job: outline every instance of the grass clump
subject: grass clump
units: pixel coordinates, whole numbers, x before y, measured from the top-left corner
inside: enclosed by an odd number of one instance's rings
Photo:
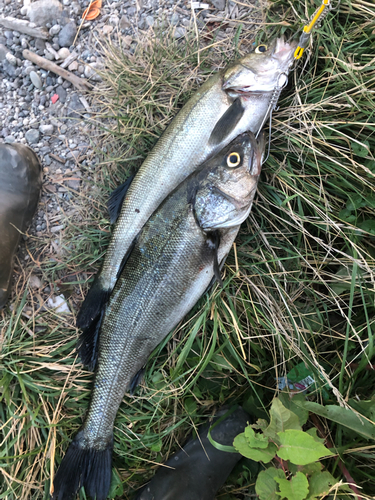
[[[241,403],[254,419],[269,419],[268,412],[272,399],[287,376],[290,383],[299,382],[298,374],[307,373],[313,381],[308,398],[323,408],[327,406],[351,408],[373,423],[375,408],[373,356],[375,327],[374,288],[375,248],[375,212],[374,193],[375,161],[374,115],[375,65],[371,48],[375,40],[374,7],[366,1],[342,2],[312,37],[313,46],[296,68],[273,116],[271,151],[260,180],[257,198],[249,219],[245,222],[224,270],[224,289],[214,288],[150,356],[144,381],[135,396],[125,398],[116,419],[114,463],[116,469],[112,494],[128,499],[153,473],[154,469],[185,441],[187,434],[224,404]],[[239,21],[226,40],[219,37],[215,29],[205,30],[198,44],[194,27],[187,42],[150,34],[127,49],[105,48],[107,61],[104,84],[96,98],[102,112],[97,116],[98,142],[104,153],[100,168],[88,171],[96,186],[83,194],[81,219],[70,220],[64,233],[63,252],[54,261],[38,259],[40,277],[64,293],[72,310],[76,310],[87,288],[85,281],[97,270],[111,232],[104,205],[109,192],[139,166],[173,116],[209,74],[250,49],[254,39],[263,42],[283,32],[290,35],[300,30],[315,7],[281,1],[273,2],[264,26],[256,32],[247,30],[246,18]],[[78,430],[87,409],[92,376],[78,364],[74,350],[77,335],[72,315],[62,316],[43,308],[44,295],[30,294],[21,283],[15,288],[19,301],[1,315],[0,390],[1,433],[0,464],[2,479],[0,498],[47,499],[50,476],[66,450],[70,437]],[[323,409],[311,414],[306,427],[314,427],[331,442],[335,457],[324,462],[330,474],[346,483],[353,479],[366,499],[375,493],[373,443],[354,427],[346,427],[340,418],[325,418]],[[243,499],[254,491],[255,480],[262,467],[245,460],[239,464],[218,498]],[[28,245],[35,260],[45,242],[33,240]],[[25,278],[35,268],[32,264],[24,270]]]

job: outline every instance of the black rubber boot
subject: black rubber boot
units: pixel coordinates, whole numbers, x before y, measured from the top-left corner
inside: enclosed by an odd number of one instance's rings
[[[165,464],[172,468],[160,467],[150,482],[141,491],[135,500],[213,500],[217,492],[224,483],[235,465],[241,458],[240,454],[221,451],[215,448],[209,441],[207,436],[210,426],[205,426],[199,433],[199,438],[188,441],[184,448],[172,456]],[[232,445],[235,437],[244,430],[250,418],[242,408],[238,408],[210,432],[213,440],[223,445]],[[219,417],[227,412],[221,411],[218,416]]]
[[[35,212],[40,194],[42,179],[42,171],[37,155],[28,147],[22,144],[10,144],[0,143],[0,150],[0,308],[3,307],[9,295],[15,255],[21,234],[28,227]]]

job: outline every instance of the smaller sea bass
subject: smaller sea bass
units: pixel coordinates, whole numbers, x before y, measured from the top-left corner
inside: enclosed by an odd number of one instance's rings
[[[97,367],[89,410],[82,428],[74,438],[59,468],[54,483],[53,500],[70,500],[80,487],[84,486],[87,494],[97,500],[105,500],[110,487],[114,421],[125,392],[134,388],[137,383],[139,373],[153,350],[190,310],[216,277],[220,280],[220,271],[241,224],[249,214],[259,178],[264,147],[263,138],[257,141],[252,133],[247,133],[239,137],[221,152],[206,162],[167,197],[142,229],[105,308],[98,337],[95,327],[84,330],[79,353]]]

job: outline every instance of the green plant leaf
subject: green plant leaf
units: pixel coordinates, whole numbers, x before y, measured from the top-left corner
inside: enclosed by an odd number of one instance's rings
[[[317,430],[314,426],[306,431],[306,433],[313,437],[315,441],[320,443],[324,444],[325,440],[326,439],[320,438],[317,434]]]
[[[303,408],[295,404],[295,401],[305,401],[306,398],[304,394],[296,394],[291,398],[290,394],[286,392],[279,393],[279,398],[283,405],[289,410],[298,416],[299,422],[302,427],[307,421],[308,419],[309,412]],[[289,373],[288,376],[289,378]]]
[[[233,444],[236,450],[244,456],[251,459],[255,461],[261,461],[267,463],[271,461],[275,456],[277,448],[273,443],[269,443],[268,447],[265,449],[261,449],[251,448],[245,436],[245,433],[242,433],[235,437]]]
[[[369,151],[369,145],[368,141],[363,141],[362,143],[358,143],[353,141],[351,145],[354,154],[364,158],[366,157]]]
[[[160,452],[162,448],[162,440],[159,440],[155,442],[150,446],[150,450],[156,452]]]
[[[301,430],[301,425],[300,425],[298,416],[286,408],[278,398],[274,398],[270,411],[271,420],[269,425],[264,432],[266,436],[278,441],[278,437],[277,436],[280,431],[284,431],[286,429],[292,429]]]
[[[375,236],[375,219],[367,219],[357,225],[363,230],[369,232],[367,233],[374,234]]]
[[[346,208],[351,211],[356,210],[359,208],[366,206],[366,202],[362,197],[360,194],[354,193],[356,194],[352,194],[346,204]]]
[[[252,424],[251,428],[258,429],[264,431],[268,426],[269,424],[267,420],[263,419],[258,419],[256,423],[257,424]]]
[[[317,472],[312,475],[309,481],[309,493],[308,500],[314,500],[322,495],[327,494],[330,489],[337,481],[327,470],[323,472]]]
[[[290,479],[292,480],[288,480],[284,478],[280,478],[276,477],[275,480],[278,483],[280,491],[279,495],[281,499],[285,498],[289,500],[303,500],[307,497],[309,490],[309,484],[307,479],[305,475],[301,472],[297,472],[297,474]]]
[[[278,434],[281,444],[281,446],[277,452],[277,455],[284,460],[288,460],[297,465],[305,465],[316,461],[323,457],[333,455],[333,453],[320,443],[316,442],[314,438],[305,432],[298,430],[288,429],[284,432],[279,432]]]
[[[297,405],[302,407],[311,412],[349,428],[368,439],[375,440],[375,424],[367,420],[360,415],[349,409],[334,405],[323,406],[315,402],[301,401],[296,401]]]
[[[292,474],[296,474],[298,471],[303,472],[306,476],[310,476],[315,473],[321,471],[324,465],[320,462],[312,462],[314,463],[307,464],[303,466],[301,465],[297,465],[290,463],[289,464],[289,469]]]
[[[108,498],[113,499],[120,495],[122,495],[124,491],[123,485],[121,479],[119,475],[115,469],[112,469],[112,474],[111,481],[110,490],[108,494]]]
[[[274,478],[285,478],[285,474],[281,469],[277,469],[273,467],[272,467],[260,472],[257,479],[255,486],[255,490],[260,500],[279,500],[279,497],[277,493],[277,484]]]
[[[264,449],[268,447],[269,442],[268,438],[261,433],[255,433],[255,432],[249,425],[247,428],[246,426],[244,433],[250,447],[255,448],[259,448]]]

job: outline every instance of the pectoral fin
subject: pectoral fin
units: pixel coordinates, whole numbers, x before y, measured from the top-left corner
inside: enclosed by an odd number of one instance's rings
[[[98,277],[96,277],[84,301],[81,306],[80,310],[77,317],[76,324],[78,328],[84,329],[88,328],[101,313],[107,301],[110,294],[110,291],[104,289]]]
[[[132,396],[133,395],[136,388],[140,382],[145,372],[145,366],[143,366],[135,375],[132,380],[129,387],[129,392]]]
[[[244,108],[241,102],[241,98],[237,98],[228,109],[222,116],[216,124],[212,132],[208,142],[212,146],[221,144],[224,139],[231,134],[244,114]]]
[[[111,224],[116,222],[121,211],[122,204],[133,179],[134,179],[134,175],[130,175],[127,180],[113,191],[110,196],[107,203],[107,207],[109,212]]]
[[[210,242],[213,246],[214,258],[213,265],[214,275],[220,286],[223,287],[223,284],[220,271],[220,267],[218,261],[218,251],[220,243],[220,235],[218,231],[214,231],[208,234]]]
[[[87,366],[88,369],[92,371],[94,370],[97,362],[98,352],[98,344],[100,327],[101,325],[105,310],[105,308],[103,308],[100,313],[100,314],[87,328],[83,330],[79,339],[76,349],[79,354],[82,363]]]

